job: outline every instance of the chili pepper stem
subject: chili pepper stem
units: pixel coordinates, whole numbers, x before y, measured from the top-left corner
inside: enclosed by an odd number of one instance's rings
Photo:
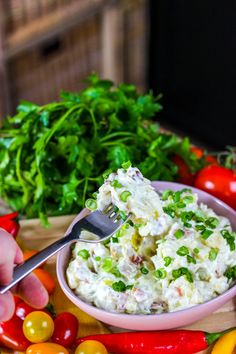
[[[206,339],[208,346],[209,346],[214,343],[214,342],[225,334],[231,331],[236,329],[235,327],[233,327],[231,328],[221,332],[213,333],[209,333],[207,332],[205,333]]]

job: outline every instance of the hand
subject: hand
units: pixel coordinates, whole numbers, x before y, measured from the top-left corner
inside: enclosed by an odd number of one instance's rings
[[[14,266],[23,262],[23,255],[21,250],[11,235],[4,230],[0,228],[0,285],[7,285],[12,279]],[[13,294],[16,294],[22,298],[33,307],[37,309],[45,307],[48,302],[48,293],[44,287],[35,275],[30,274],[12,289]],[[0,321],[6,321],[12,317],[15,308],[14,299],[12,294],[9,290],[6,294],[0,296]]]

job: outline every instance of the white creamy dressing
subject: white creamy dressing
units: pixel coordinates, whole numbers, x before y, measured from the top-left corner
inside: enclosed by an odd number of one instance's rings
[[[111,312],[139,314],[159,313],[173,311],[189,307],[209,300],[228,289],[232,282],[224,274],[229,267],[233,267],[236,263],[236,252],[233,246],[231,251],[229,243],[226,238],[222,236],[222,230],[227,231],[234,239],[235,235],[227,218],[215,214],[213,210],[202,204],[198,205],[198,196],[189,190],[184,190],[178,194],[173,192],[162,198],[156,193],[149,180],[143,177],[140,171],[136,168],[130,167],[126,170],[121,168],[116,173],[112,173],[100,188],[97,197],[97,208],[102,210],[111,203],[115,205],[125,214],[131,214],[131,224],[126,223],[111,239],[109,243],[92,244],[77,242],[72,252],[72,257],[67,269],[68,284],[80,298],[99,307]],[[169,212],[173,204],[175,209],[174,215]],[[190,216],[190,221],[183,218],[187,212]]]

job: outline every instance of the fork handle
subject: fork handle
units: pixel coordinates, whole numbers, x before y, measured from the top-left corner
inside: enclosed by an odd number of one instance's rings
[[[27,260],[22,264],[15,267],[13,273],[13,278],[11,282],[5,286],[0,286],[0,294],[4,294],[29,274],[36,268],[39,266],[49,258],[55,254],[71,241],[74,239],[71,234],[68,235],[64,237],[63,237],[47,247],[38,253]]]

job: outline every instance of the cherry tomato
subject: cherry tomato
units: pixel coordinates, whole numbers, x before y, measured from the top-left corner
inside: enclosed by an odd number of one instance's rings
[[[23,301],[22,300],[16,304],[16,306],[15,313],[17,317],[21,318],[21,320],[24,320],[27,315],[32,312],[36,310],[35,309]]]
[[[34,344],[28,347],[26,353],[27,354],[69,354],[69,353],[66,348],[65,348],[60,345],[52,343],[40,343],[38,344]]]
[[[33,271],[33,272],[38,278],[44,286],[50,295],[54,291],[56,284],[54,279],[51,275],[50,273],[43,269],[39,268],[38,268]]]
[[[204,151],[203,149],[193,146],[190,149],[197,157],[199,159],[203,157]],[[209,165],[212,164],[218,164],[217,158],[211,155],[206,155],[204,158],[206,163]]]
[[[236,209],[236,175],[233,170],[222,167],[218,165],[211,165],[206,167],[199,171],[196,177],[194,185],[198,188],[204,190],[209,193],[217,197],[225,202],[235,209]]]
[[[178,176],[177,181],[181,183],[189,185],[193,185],[195,176],[190,170],[190,169],[187,164],[182,157],[178,155],[174,155],[172,158],[172,161],[177,165],[178,169]]]
[[[46,341],[52,336],[54,329],[54,324],[52,319],[49,315],[42,311],[34,311],[27,315],[23,323],[23,331],[25,336],[30,342],[34,343],[38,343]]]
[[[70,347],[74,342],[77,336],[78,328],[78,321],[76,317],[72,314],[68,312],[65,312],[61,313],[55,318],[54,323],[54,327],[55,327],[52,339],[53,342],[64,346],[65,347]]]
[[[108,353],[104,345],[101,343],[95,340],[87,340],[83,342],[76,348],[75,354],[108,354]]]
[[[18,350],[22,351],[26,350],[30,343],[26,337],[25,336],[22,329],[23,321],[18,317],[14,314],[12,318],[9,320],[4,322],[0,322],[0,345],[4,345],[6,347],[14,350]]]

